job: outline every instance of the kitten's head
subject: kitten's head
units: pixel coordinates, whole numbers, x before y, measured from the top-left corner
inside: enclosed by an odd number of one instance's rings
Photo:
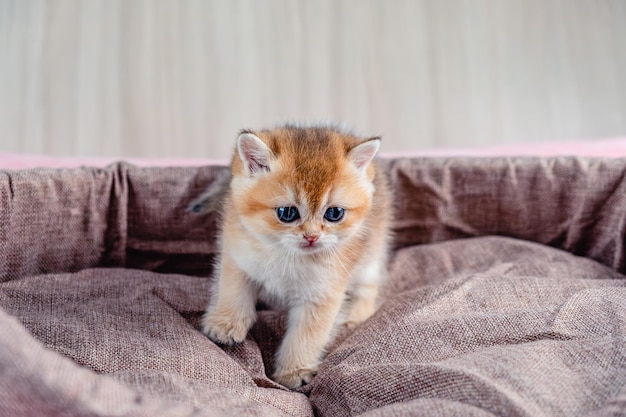
[[[243,131],[237,139],[236,151],[232,163],[233,180],[231,184],[233,207],[246,230],[264,244],[284,250],[289,254],[308,254],[335,249],[359,232],[370,209],[374,187],[373,183],[375,168],[371,162],[379,148],[380,138],[362,139],[350,134],[326,127],[313,127],[305,128],[289,126],[282,128],[257,132]]]

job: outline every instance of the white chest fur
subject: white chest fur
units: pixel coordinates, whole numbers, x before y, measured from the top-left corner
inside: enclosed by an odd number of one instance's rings
[[[320,299],[328,288],[329,283],[333,279],[336,272],[332,265],[332,259],[330,253],[326,259],[322,256],[313,257],[309,255],[298,253],[275,253],[271,250],[263,249],[254,250],[240,246],[232,255],[237,264],[260,289],[260,297],[272,304],[278,304],[285,307],[303,301],[314,301]]]

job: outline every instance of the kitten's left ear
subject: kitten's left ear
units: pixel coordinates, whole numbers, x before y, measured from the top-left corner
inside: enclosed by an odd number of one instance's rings
[[[270,171],[270,164],[272,157],[272,152],[268,146],[258,137],[252,133],[248,132],[242,132],[237,140],[237,146],[240,157],[244,166],[244,170],[248,175],[253,176],[256,174]]]
[[[364,171],[376,154],[379,149],[381,140],[380,137],[375,137],[370,139],[369,139],[350,150],[348,154],[348,159],[352,161],[359,171]]]

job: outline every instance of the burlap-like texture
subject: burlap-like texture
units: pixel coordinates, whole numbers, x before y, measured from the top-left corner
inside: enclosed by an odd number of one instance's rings
[[[370,320],[352,331],[340,331],[312,384],[290,392],[270,380],[274,353],[285,331],[285,313],[260,309],[258,321],[243,344],[231,347],[216,346],[199,332],[199,319],[210,297],[210,279],[215,248],[216,216],[197,216],[185,210],[191,200],[227,168],[223,167],[183,168],[138,168],[120,163],[104,169],[0,171],[0,416],[213,416],[217,415],[288,416],[549,416],[626,415],[626,284],[624,255],[626,199],[626,160],[556,159],[451,159],[396,159],[379,161],[395,193],[395,236],[389,276],[382,289],[380,309]]]

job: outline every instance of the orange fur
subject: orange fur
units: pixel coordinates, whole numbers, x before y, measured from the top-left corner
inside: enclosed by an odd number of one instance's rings
[[[227,344],[241,342],[256,319],[254,305],[257,295],[287,309],[289,316],[287,333],[278,352],[274,380],[292,388],[308,383],[314,375],[335,327],[343,324],[354,327],[374,313],[379,281],[385,276],[390,216],[390,200],[385,182],[371,161],[378,148],[379,138],[364,139],[333,127],[298,127],[290,125],[272,130],[242,131],[231,163],[232,179],[225,199],[221,239],[222,250],[215,290],[203,320],[203,332],[214,341]],[[299,218],[290,222],[281,221],[276,213],[279,207],[296,208]],[[326,210],[344,209],[340,221],[325,219]]]

